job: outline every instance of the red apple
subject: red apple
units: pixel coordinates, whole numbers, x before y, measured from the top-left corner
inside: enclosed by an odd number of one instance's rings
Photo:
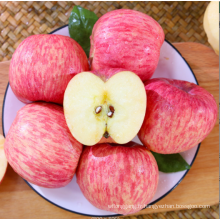
[[[103,15],[94,25],[91,37],[90,61],[92,70],[97,70],[105,68],[123,68],[131,71],[135,73],[144,81],[151,78],[158,64],[160,53],[160,49],[164,41],[165,36],[162,27],[151,17],[143,13],[137,11],[126,9],[121,9],[109,12]]]
[[[77,178],[77,182],[82,192],[89,202],[97,208],[121,214],[129,214],[134,213],[144,208],[150,201],[153,197],[156,191],[159,177],[157,164],[152,154],[143,146],[132,142],[130,142],[124,145],[114,144],[100,144],[93,146],[86,146],[80,159],[76,174]]]
[[[78,73],[88,70],[88,61],[85,53],[78,43],[69,37],[58,35],[34,35],[25,39],[18,47],[14,53],[10,64],[9,77],[10,85],[14,93],[21,102],[28,103],[35,101],[41,101],[52,102],[62,104],[65,90],[69,81]]]
[[[210,133],[213,128],[217,118],[217,113],[218,111],[216,103],[212,95],[201,87],[193,83],[179,80],[174,80],[162,78],[148,80],[145,84],[145,87],[147,95],[147,108],[144,121],[138,135],[141,141],[146,147],[155,152],[165,154],[170,154],[185,151],[195,146],[199,143]]]
[[[5,146],[5,153],[9,163],[15,171],[22,177],[28,181],[36,185],[48,188],[57,188],[65,186],[72,180],[82,151],[82,144],[75,140],[70,133],[65,120],[62,107],[54,104],[42,103],[36,103],[28,104],[18,111],[17,115],[6,137]]]
[[[6,157],[4,151],[4,144],[5,140],[3,136],[1,134],[0,137],[0,183],[1,183],[5,175],[7,169],[7,165],[8,165]]]

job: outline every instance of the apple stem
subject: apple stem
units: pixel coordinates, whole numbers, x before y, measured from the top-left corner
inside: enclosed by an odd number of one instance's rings
[[[108,137],[109,139],[109,133],[106,131],[103,136],[107,139]]]

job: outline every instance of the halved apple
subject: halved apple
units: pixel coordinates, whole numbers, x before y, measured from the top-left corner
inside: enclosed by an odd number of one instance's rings
[[[209,42],[216,53],[218,56],[219,54],[219,1],[211,1],[206,9],[204,16],[203,25],[204,25],[204,29],[206,33],[208,38],[208,42]]]
[[[67,124],[73,136],[80,142],[85,145],[93,145],[97,143],[102,139],[103,143],[103,135],[107,142],[115,142],[121,144],[127,143],[133,139],[138,132],[143,122],[146,110],[146,93],[144,85],[138,76],[132,72],[128,71],[122,71],[115,74],[109,79],[106,82],[96,75],[90,72],[83,72],[77,75],[69,82],[64,95],[64,112]]]
[[[0,137],[0,184],[3,179],[5,175],[7,168],[7,163],[8,165],[7,161],[4,151],[4,144],[5,140],[3,136],[1,134]]]

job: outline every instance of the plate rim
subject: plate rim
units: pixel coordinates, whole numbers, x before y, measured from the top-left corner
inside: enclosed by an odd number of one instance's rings
[[[122,214],[104,215],[93,215],[77,212],[63,207],[51,201],[42,195],[31,186],[29,182],[22,178],[31,189],[41,197],[50,203],[66,211],[67,211],[84,216],[95,217],[107,217],[105,218],[112,217],[123,216]],[[184,178],[186,175],[190,170],[191,169],[188,169],[178,182],[166,193],[153,202],[148,204],[145,208],[142,209],[142,210],[147,208],[152,205],[156,203],[165,197],[175,189],[180,183]],[[188,63],[182,55],[177,49],[174,45],[172,45],[169,41],[165,39],[165,40],[181,57],[187,65],[191,72],[194,77],[195,81],[196,81],[197,85],[199,85],[198,81],[192,69]],[[4,123],[4,112],[5,102],[7,94],[8,89],[10,84],[8,83],[5,92],[2,107],[2,127],[3,135],[5,138]],[[201,144],[201,141],[198,145],[198,146],[192,161],[190,165],[192,167],[193,164],[196,158],[200,148]],[[56,29],[49,33],[47,34],[52,34],[64,28],[68,27],[68,24],[65,25],[60,27]]]

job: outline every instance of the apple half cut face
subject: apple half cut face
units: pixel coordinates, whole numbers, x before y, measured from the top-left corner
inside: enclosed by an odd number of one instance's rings
[[[8,162],[7,164],[7,160],[4,152],[4,144],[5,140],[3,136],[1,134],[0,137],[0,184],[2,180],[3,179],[6,172],[7,166]]]
[[[80,142],[85,145],[93,145],[99,142],[104,135],[106,142],[113,139],[116,143],[123,144],[132,140],[138,132],[143,122],[146,110],[146,93],[144,85],[138,76],[132,72],[128,71],[123,71],[118,73],[117,73],[105,82],[101,78],[90,72],[83,72],[76,75],[69,83],[64,95],[64,112],[67,124],[73,136]]]

